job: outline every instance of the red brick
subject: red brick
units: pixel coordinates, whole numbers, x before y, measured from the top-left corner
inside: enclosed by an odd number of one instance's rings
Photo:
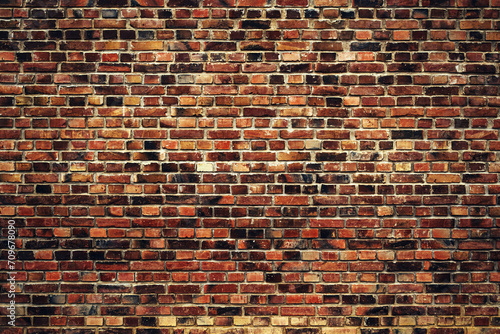
[[[379,86],[380,87],[373,87],[367,86],[369,87],[363,86],[359,86],[357,87],[352,87],[350,90],[350,94],[353,95],[359,96],[382,95],[384,94],[384,88]]]
[[[0,26],[3,36],[0,69],[0,176],[2,228],[11,217],[16,223],[17,285],[16,301],[26,308],[17,321],[29,334],[69,327],[84,331],[96,327],[104,334],[116,326],[122,333],[146,333],[153,327],[162,333],[253,332],[271,328],[280,333],[385,333],[409,330],[412,326],[427,334],[497,332],[498,318],[497,298],[499,277],[494,271],[498,255],[498,171],[496,152],[500,151],[498,111],[498,0],[279,0],[275,3],[227,0],[4,0],[0,5]]]
[[[349,70],[352,72],[365,72],[369,73],[380,72],[384,72],[384,66],[383,64],[375,63],[351,63],[349,66]]]
[[[268,196],[243,196],[237,198],[237,204],[240,205],[270,205],[272,200],[272,198]]]

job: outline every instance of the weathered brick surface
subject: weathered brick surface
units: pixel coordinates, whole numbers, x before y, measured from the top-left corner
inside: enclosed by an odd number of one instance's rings
[[[1,279],[7,279],[7,221],[15,218],[17,229],[16,327],[8,326],[5,307],[9,300],[3,292],[0,324],[2,333],[239,334],[500,334],[500,250],[499,121],[500,0],[0,0],[0,223],[2,228]]]

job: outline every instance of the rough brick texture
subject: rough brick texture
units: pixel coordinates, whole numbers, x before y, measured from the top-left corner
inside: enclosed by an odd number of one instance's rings
[[[500,222],[499,58],[500,0],[0,0],[0,210],[2,230],[2,279],[5,283],[7,221],[15,218],[17,229],[17,326],[8,326],[3,306],[0,324],[8,334],[461,334],[500,334],[499,296]],[[0,301],[4,307],[10,301],[3,293]]]

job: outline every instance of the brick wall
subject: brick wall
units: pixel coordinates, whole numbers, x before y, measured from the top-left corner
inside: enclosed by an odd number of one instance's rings
[[[499,198],[499,78],[500,0],[0,0],[0,210],[2,229],[2,280],[6,280],[8,220],[16,220],[16,327],[9,326],[4,306],[0,326],[8,334],[202,334],[500,334],[499,297],[500,217]],[[5,307],[10,301],[3,293],[0,301]]]

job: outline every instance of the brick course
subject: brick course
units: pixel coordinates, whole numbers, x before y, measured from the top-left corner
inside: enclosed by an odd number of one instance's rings
[[[7,280],[7,221],[14,218],[17,228],[17,326],[10,327],[4,315],[0,321],[3,333],[16,334],[200,334],[500,334],[500,250],[499,121],[500,0],[0,0],[0,221],[2,228],[2,281]],[[10,302],[4,294],[0,300],[4,307]]]

